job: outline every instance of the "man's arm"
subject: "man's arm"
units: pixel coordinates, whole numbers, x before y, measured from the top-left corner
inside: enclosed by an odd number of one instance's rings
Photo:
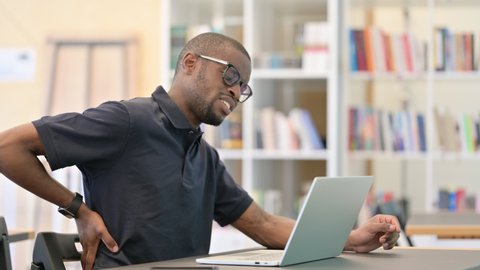
[[[67,207],[76,195],[50,176],[36,156],[45,154],[44,146],[33,124],[28,123],[0,133],[0,172],[15,183],[36,195],[58,206]],[[114,253],[118,250],[117,244],[108,232],[102,219],[97,213],[90,210],[86,205],[82,203],[76,221],[83,249],[82,258],[82,264],[84,269],[92,269],[100,240]]]
[[[74,194],[65,187],[53,179],[47,172],[37,157],[37,155],[44,155],[45,151],[43,145],[33,124],[29,123],[11,129],[4,132],[0,133],[0,172],[15,183],[38,196],[54,204],[65,207],[68,206],[74,197]]]
[[[277,248],[282,249],[284,248],[293,229],[295,222],[294,220],[284,217],[273,215],[268,213],[262,209],[254,202],[253,202],[247,209],[232,225],[239,230],[257,242],[269,248]]]
[[[241,216],[232,225],[239,230],[257,242],[269,248],[278,248],[283,250],[293,229],[295,221],[288,218],[269,214],[262,210],[254,201]],[[360,252],[368,252],[383,246],[384,249],[390,249],[394,247],[399,236],[400,228],[399,222],[394,216],[388,215],[376,215],[359,228],[352,230],[345,245],[344,250]]]

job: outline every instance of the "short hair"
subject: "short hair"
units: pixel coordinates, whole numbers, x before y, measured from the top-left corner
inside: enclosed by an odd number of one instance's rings
[[[181,61],[187,52],[193,51],[198,54],[203,54],[208,55],[213,52],[218,51],[224,50],[226,45],[237,50],[243,54],[251,61],[250,55],[241,43],[234,39],[225,35],[218,33],[210,32],[200,34],[188,41],[184,48],[181,51],[178,57],[176,65],[175,73],[177,72]]]

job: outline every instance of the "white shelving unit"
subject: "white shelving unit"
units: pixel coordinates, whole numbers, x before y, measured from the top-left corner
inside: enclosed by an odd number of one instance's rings
[[[480,183],[477,179],[480,171],[478,152],[478,148],[474,151],[445,151],[439,143],[439,127],[445,123],[436,121],[434,112],[436,108],[444,108],[452,113],[456,119],[463,114],[471,115],[479,121],[480,107],[476,101],[480,96],[476,85],[480,82],[480,74],[478,70],[479,58],[479,40],[480,32],[477,26],[480,21],[476,15],[480,9],[480,2],[471,0],[459,1],[433,0],[410,1],[364,0],[344,1],[343,10],[342,45],[342,69],[345,73],[344,97],[342,107],[345,132],[342,139],[343,159],[343,174],[350,174],[354,172],[373,172],[376,176],[376,188],[381,191],[393,191],[397,197],[407,197],[410,201],[411,211],[437,211],[438,194],[439,188],[464,188],[468,195],[480,195]],[[424,114],[426,123],[427,151],[409,151],[389,152],[373,150],[369,151],[353,151],[348,149],[348,106],[369,104],[382,109],[401,110],[406,104],[411,108]],[[372,24],[390,34],[406,32],[412,33],[427,45],[426,66],[424,71],[409,73],[387,72],[352,72],[349,57],[349,29],[365,27]],[[475,71],[452,70],[448,71],[436,71],[434,66],[435,28],[446,27],[454,33],[474,32]]]
[[[190,29],[209,29],[220,32],[241,40],[253,59],[253,69],[250,84],[254,92],[253,98],[242,105],[242,125],[243,145],[242,149],[227,149],[217,148],[233,175],[245,189],[253,194],[260,190],[278,189],[281,193],[282,208],[279,214],[295,216],[299,199],[302,193],[302,188],[317,175],[338,175],[340,162],[338,155],[339,149],[339,121],[338,50],[338,2],[333,0],[290,0],[284,1],[262,0],[178,0],[174,1],[162,1],[161,13],[162,43],[167,45],[162,48],[162,83],[171,79],[171,67],[169,61],[163,61],[172,54],[172,48],[168,45],[172,37],[172,27],[186,26]],[[302,107],[310,112],[320,134],[327,142],[327,148],[322,150],[265,150],[258,147],[256,132],[257,121],[261,109],[270,106],[285,114],[295,107]],[[319,21],[326,22],[329,32],[327,43],[329,54],[329,68],[323,71],[315,70],[306,70],[300,66],[296,67],[281,67],[259,66],[261,57],[276,55],[295,55],[295,47],[296,29],[305,23]]]

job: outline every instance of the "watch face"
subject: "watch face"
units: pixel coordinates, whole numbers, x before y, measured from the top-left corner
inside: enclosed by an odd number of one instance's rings
[[[68,218],[73,218],[76,217],[72,214],[74,213],[69,212],[67,209],[63,208],[59,208],[58,211],[58,212],[62,214]]]

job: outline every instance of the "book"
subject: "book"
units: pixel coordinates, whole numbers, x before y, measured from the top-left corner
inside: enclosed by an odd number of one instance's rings
[[[449,151],[453,152],[461,149],[459,137],[459,132],[461,132],[460,128],[457,124],[457,122],[454,117],[450,114],[448,110],[435,107],[434,112],[437,136],[440,149],[444,151]]]
[[[355,107],[351,106],[348,110],[348,149],[351,150],[358,150],[360,146],[359,145],[359,136],[357,132],[357,124],[358,126],[357,117],[357,110],[359,110]]]
[[[401,36],[403,49],[405,61],[406,67],[405,65],[406,71],[410,73],[414,71],[412,54],[411,37],[408,33],[403,33]]]
[[[294,108],[289,112],[288,117],[291,124],[293,128],[298,135],[300,143],[300,149],[307,150],[322,149],[326,149],[321,138],[308,110],[299,108]]]
[[[417,113],[417,126],[419,147],[419,151],[424,152],[426,152],[427,148],[426,131],[424,115],[420,113]]]
[[[275,150],[277,147],[276,137],[275,118],[276,110],[272,107],[266,107],[261,109],[260,114],[260,119],[261,127],[260,125],[261,134],[261,138],[263,149],[270,150]]]
[[[302,124],[306,129],[309,135],[310,140],[314,149],[325,149],[325,147],[316,127],[309,111],[303,108],[302,113]]]
[[[293,128],[292,125],[286,115],[279,111],[276,111],[275,116],[276,127],[277,149],[284,150],[294,150],[299,149],[299,145],[296,133]]]
[[[373,111],[374,125],[374,132],[375,130],[374,139],[374,150],[378,151],[382,151],[385,149],[384,142],[384,131],[382,117],[383,111],[380,109],[376,109]]]
[[[402,117],[400,112],[398,112],[390,114],[390,123],[392,128],[393,148],[394,151],[403,151],[405,150],[404,143],[404,138],[402,132]]]
[[[445,69],[445,55],[444,50],[445,52],[444,43],[444,34],[442,28],[438,27],[436,27],[433,34],[434,38],[433,49],[433,53],[434,69],[437,71],[444,71]]]
[[[363,121],[361,129],[361,137],[363,146],[363,150],[374,150],[375,138],[375,125],[374,112],[373,108],[369,106],[365,106],[363,109]]]
[[[466,115],[461,116],[461,120],[463,121],[464,131],[464,135],[463,139],[465,140],[466,150],[467,152],[472,153],[476,150],[475,144],[474,133],[473,135],[474,130],[471,117],[470,116],[465,114]]]
[[[220,126],[220,147],[228,149],[241,149],[243,146],[242,123],[241,111],[233,111],[223,122]]]
[[[324,21],[310,21],[304,23],[303,30],[303,38],[304,44],[302,58],[302,68],[307,71],[318,72],[327,72],[329,65],[329,43],[328,41],[330,37],[329,28],[329,24]]]
[[[366,71],[368,70],[367,63],[366,54],[365,41],[365,37],[364,30],[355,30],[355,37],[357,53],[358,70],[361,71]]]
[[[384,42],[384,33],[379,27],[375,26],[371,26],[370,28],[372,41],[372,47],[374,54],[374,71],[376,72],[385,73],[387,70],[387,58],[385,52],[386,45]]]
[[[390,119],[391,112],[383,112],[382,115],[382,120],[381,118],[383,129],[383,136],[384,146],[383,150],[389,152],[393,151],[393,142],[392,135],[393,127],[392,127],[389,119]]]
[[[402,44],[402,39],[400,34],[393,34],[391,37],[392,57],[395,64],[395,67],[394,71],[401,74],[405,73],[407,71],[406,66],[406,62],[405,51]]]
[[[354,72],[359,70],[358,61],[358,47],[355,36],[355,31],[357,30],[351,29],[349,31],[349,45],[350,63],[351,71],[355,71]]]

